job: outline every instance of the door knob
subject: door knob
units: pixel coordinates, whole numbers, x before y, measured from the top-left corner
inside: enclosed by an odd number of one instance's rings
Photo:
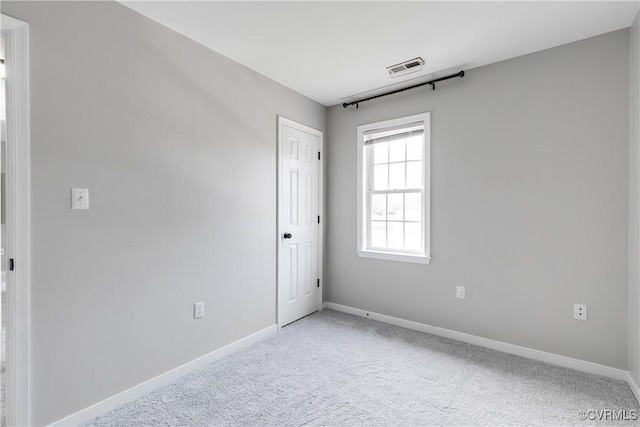
[[[292,238],[292,234],[290,233],[284,233],[283,237],[284,239],[288,239]]]

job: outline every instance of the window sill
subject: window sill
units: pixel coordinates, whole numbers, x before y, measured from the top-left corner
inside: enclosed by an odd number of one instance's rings
[[[357,250],[358,256],[366,258],[382,259],[383,260],[404,262],[413,263],[426,264],[430,264],[431,258],[430,256],[423,255],[403,254],[383,252],[379,251],[365,250]]]

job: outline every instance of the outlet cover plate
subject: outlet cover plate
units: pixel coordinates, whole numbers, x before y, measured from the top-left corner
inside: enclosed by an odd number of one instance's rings
[[[587,306],[583,304],[574,304],[574,319],[581,320],[587,320]]]
[[[463,286],[457,286],[456,291],[456,297],[460,299],[465,299],[465,287]]]

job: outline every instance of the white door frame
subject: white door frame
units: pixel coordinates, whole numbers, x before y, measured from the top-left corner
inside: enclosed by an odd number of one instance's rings
[[[6,388],[7,396],[6,407],[7,425],[30,425],[30,262],[30,146],[29,97],[29,31],[28,24],[5,15],[0,16],[0,26],[5,43],[6,103],[7,143],[6,147],[7,163],[6,209],[7,227],[7,246],[5,250],[6,258],[15,259],[15,269],[7,272],[7,312],[8,318],[7,331]]]
[[[323,132],[279,115],[277,117],[277,228],[276,239],[277,243],[276,292],[276,319],[279,329],[283,326],[281,320],[281,315],[279,301],[280,289],[281,243],[281,235],[282,231],[280,205],[281,207],[281,197],[280,186],[283,180],[281,159],[282,147],[282,126],[286,125],[293,128],[319,137],[318,151],[321,153],[318,168],[318,212],[320,216],[320,222],[318,228],[318,246],[317,250],[318,262],[318,267],[317,272],[319,280],[317,308],[318,311],[322,310],[323,278],[323,248],[324,226],[325,219],[324,210],[324,201],[323,182],[324,178],[323,169],[324,156],[322,155],[323,151]]]

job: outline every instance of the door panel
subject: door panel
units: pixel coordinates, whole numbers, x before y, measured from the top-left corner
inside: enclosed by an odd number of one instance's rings
[[[297,300],[298,294],[298,244],[290,244],[289,247],[290,271],[289,272],[289,303],[293,302]]]
[[[288,185],[289,201],[289,225],[294,226],[298,225],[298,215],[299,211],[298,198],[298,177],[299,175],[297,169],[290,169],[289,172],[290,177]]]
[[[318,307],[318,261],[319,227],[317,222],[319,201],[319,162],[317,156],[319,149],[320,137],[296,128],[292,125],[282,124],[280,128],[280,189],[280,237],[278,300],[279,324],[283,326],[316,311]]]

